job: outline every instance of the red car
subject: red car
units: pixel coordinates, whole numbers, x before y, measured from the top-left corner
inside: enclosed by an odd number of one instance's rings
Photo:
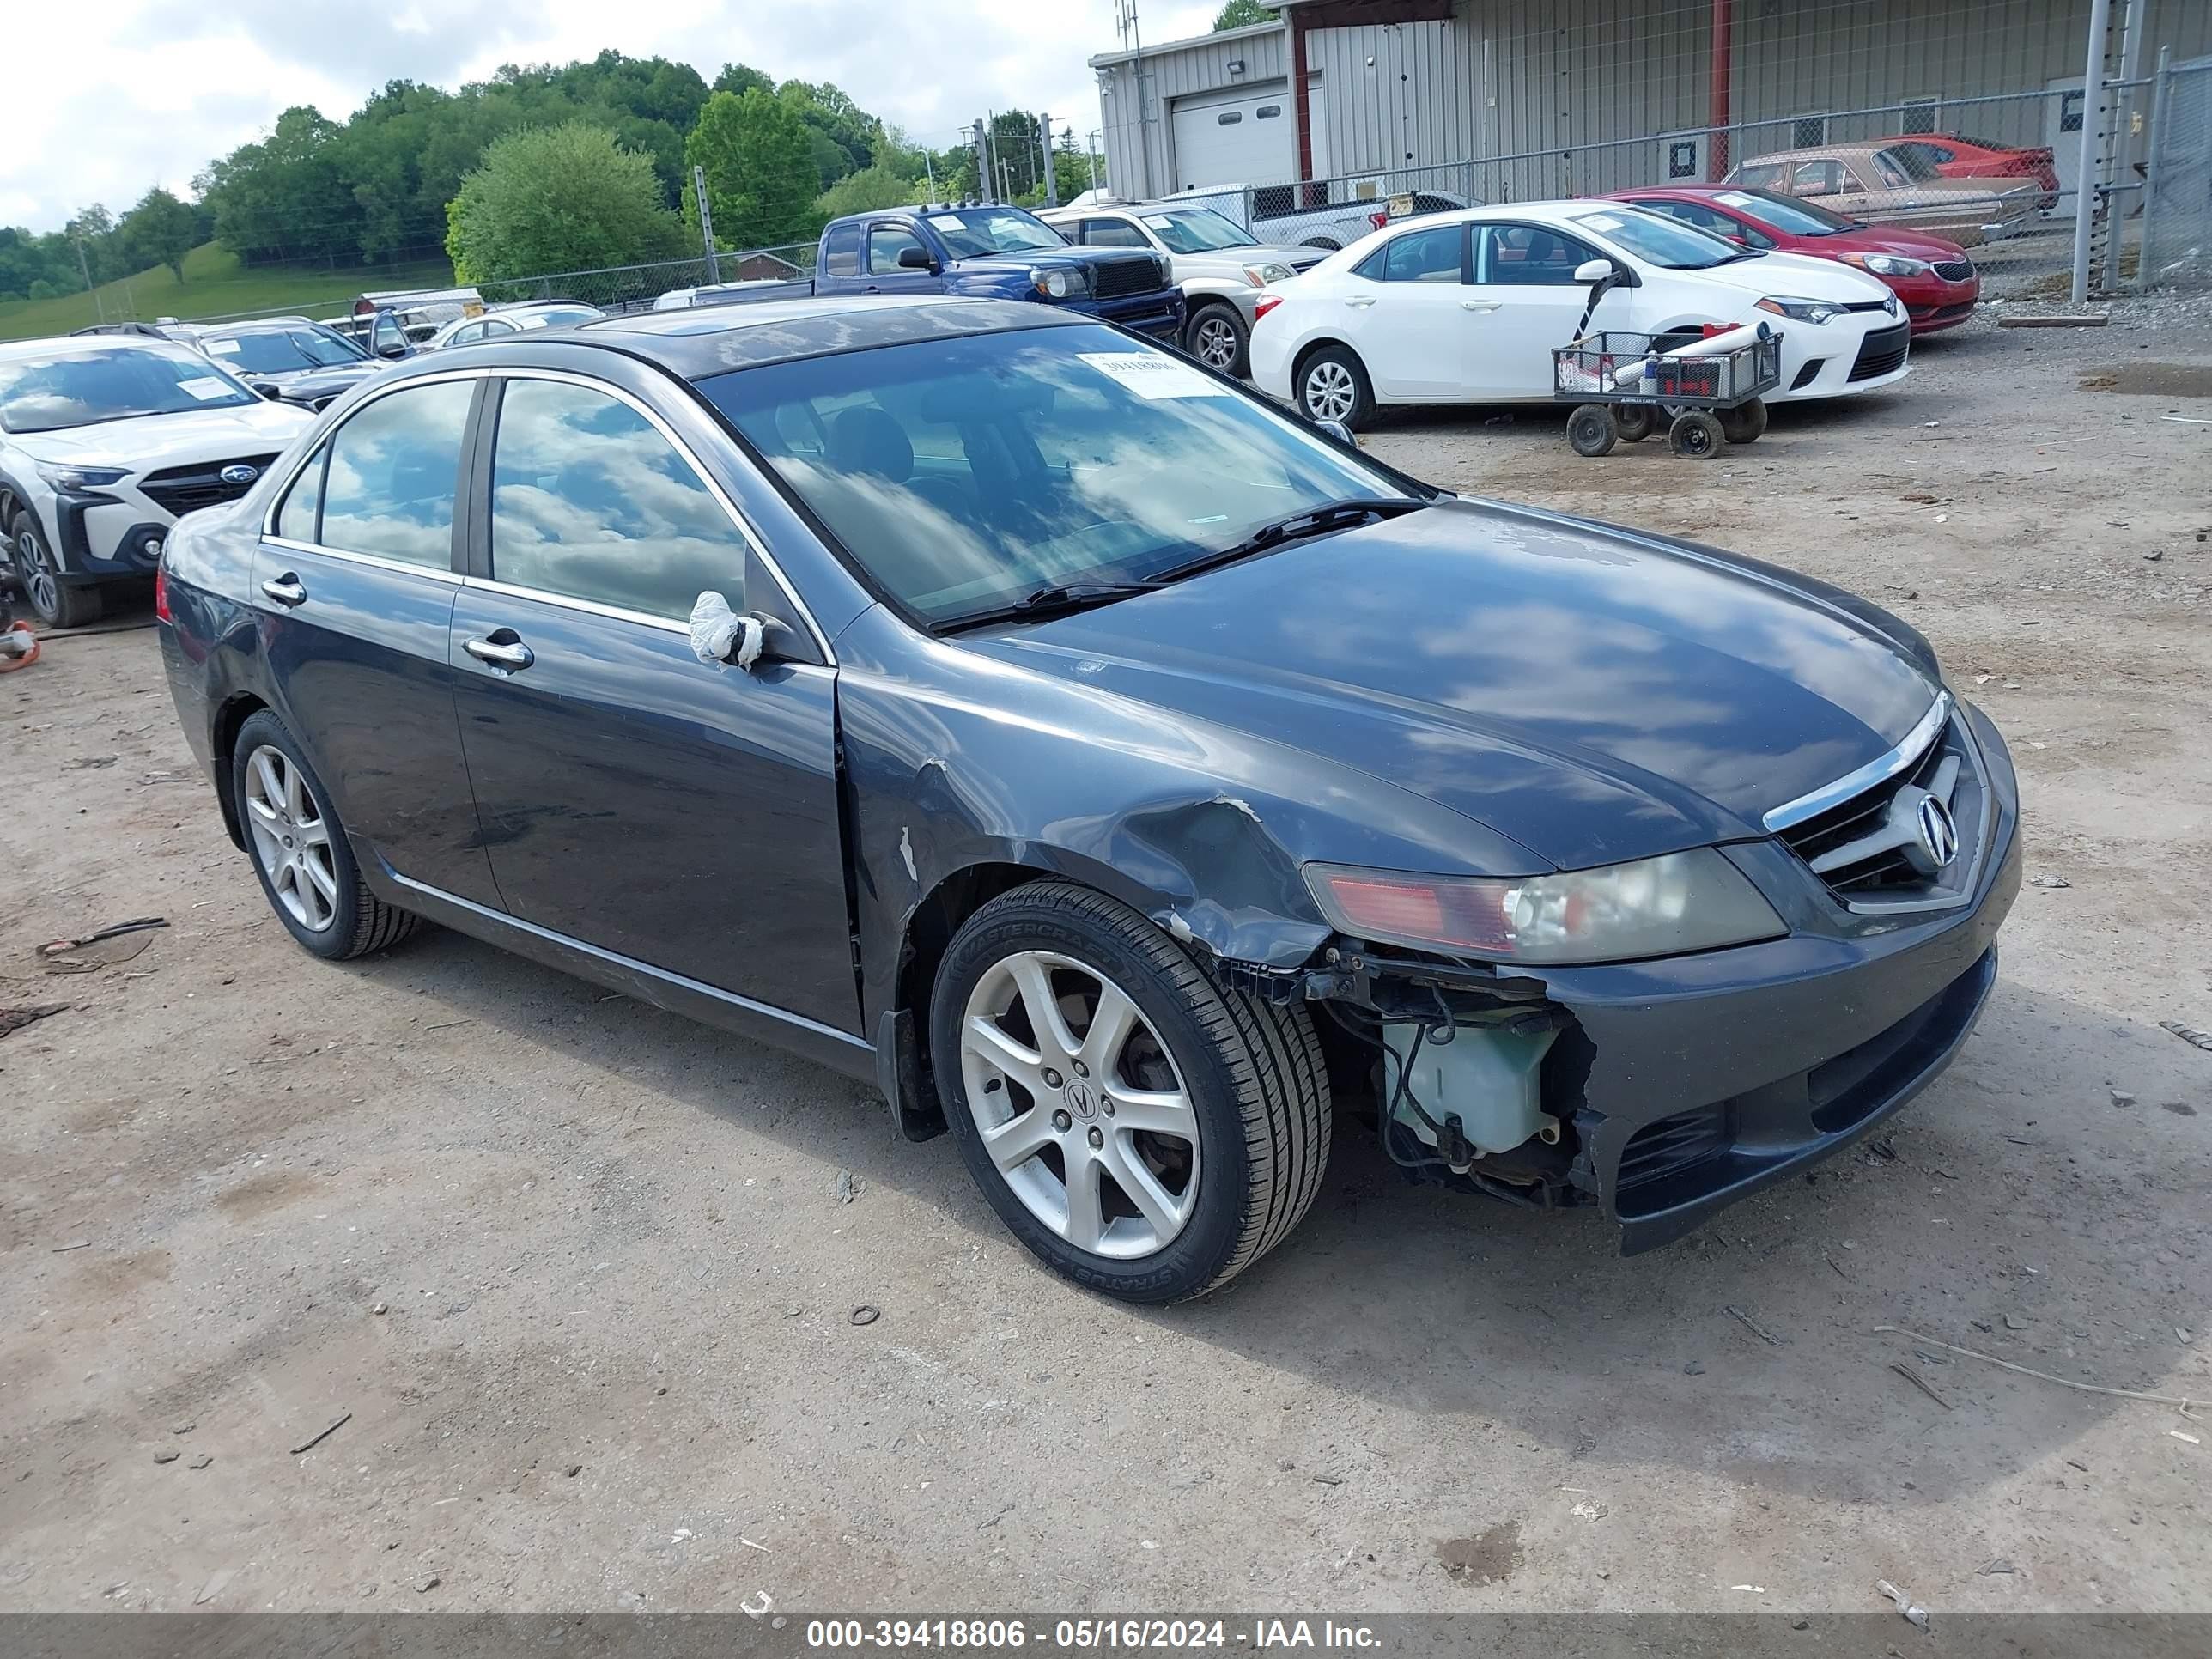
[[[1951,134],[1922,134],[1874,141],[1892,148],[1911,148],[1945,177],[2032,177],[2038,180],[2046,193],[2040,208],[2046,212],[2056,206],[2060,187],[2052,149],[2043,147],[2017,147]]]
[[[1810,202],[1737,185],[1701,185],[1648,187],[1614,192],[1609,197],[1678,220],[1744,246],[1840,260],[1875,277],[1891,289],[1907,309],[1911,333],[1917,337],[1954,326],[1970,318],[1979,295],[1979,276],[1972,260],[1958,245],[1929,234],[1899,227],[1869,226],[1836,215]]]

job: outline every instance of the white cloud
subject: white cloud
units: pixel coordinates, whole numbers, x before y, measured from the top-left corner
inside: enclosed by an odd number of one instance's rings
[[[92,21],[68,8],[22,0],[8,23],[9,143],[0,147],[0,222],[52,229],[77,208],[97,199],[119,212],[155,183],[182,192],[208,161],[264,133],[282,109],[306,102],[341,121],[385,81],[401,77],[449,86],[486,77],[503,64],[561,63],[608,49],[688,60],[710,80],[726,61],[744,61],[777,77],[835,82],[865,107],[937,148],[951,145],[967,122],[994,108],[1042,106],[1080,134],[1098,125],[1097,87],[1085,59],[1116,45],[1110,0],[1090,0],[1075,10],[1038,6],[1030,0],[959,0],[921,9],[848,0],[770,9],[721,0],[665,0],[638,13],[611,12],[601,0],[546,0],[520,9],[503,0],[441,0],[388,10],[311,0],[240,0],[216,11],[189,0],[107,0]],[[1147,40],[1203,33],[1216,6],[1163,4],[1144,15]]]

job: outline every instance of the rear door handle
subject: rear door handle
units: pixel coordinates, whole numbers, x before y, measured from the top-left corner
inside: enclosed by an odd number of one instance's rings
[[[517,638],[507,643],[472,637],[465,641],[465,650],[475,659],[492,666],[509,672],[519,672],[532,665],[534,661],[534,653]]]
[[[1354,297],[1346,299],[1344,302],[1349,308],[1367,308],[1373,306],[1375,300],[1371,297]]]
[[[261,591],[270,599],[288,608],[303,604],[307,597],[307,591],[295,573],[287,572],[281,575],[266,580],[261,583]]]
[[[1462,308],[1471,313],[1486,313],[1494,312],[1502,307],[1503,301],[1462,301],[1460,304]]]

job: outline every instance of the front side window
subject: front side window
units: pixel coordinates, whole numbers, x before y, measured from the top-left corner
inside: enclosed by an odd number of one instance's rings
[[[924,246],[909,228],[895,225],[879,225],[871,228],[868,236],[868,270],[871,274],[896,274],[903,269],[899,263],[900,254],[908,249],[921,249]]]
[[[1791,173],[1789,188],[1793,194],[1814,197],[1840,193],[1842,188],[1840,163],[1832,161],[1801,162]]]
[[[1169,352],[1098,325],[1084,325],[962,336],[736,371],[702,382],[700,388],[757,449],[784,486],[818,516],[874,581],[927,623],[951,624],[1056,583],[1143,580],[1244,541],[1257,526],[1343,497],[1408,498],[1406,487]]]
[[[404,351],[408,343],[408,337],[398,319],[389,312],[380,312],[376,315],[371,327],[370,342],[372,352],[380,355],[391,351]]]
[[[1486,284],[1544,286],[1572,285],[1577,267],[1595,256],[1587,245],[1571,236],[1541,226],[1504,224],[1481,226],[1478,259],[1479,281]]]
[[[720,592],[735,609],[743,609],[746,544],[727,513],[660,431],[630,405],[605,392],[563,382],[518,379],[507,384],[499,409],[492,471],[491,565],[495,580],[662,619],[683,621],[703,590]]]
[[[476,385],[473,380],[435,382],[397,391],[367,404],[339,427],[331,441],[319,542],[325,546],[439,569],[450,568],[461,441]]]
[[[70,349],[58,346],[53,354],[0,361],[0,428],[12,434],[41,433],[149,416],[247,404],[258,401],[254,394],[197,351],[152,345]]]

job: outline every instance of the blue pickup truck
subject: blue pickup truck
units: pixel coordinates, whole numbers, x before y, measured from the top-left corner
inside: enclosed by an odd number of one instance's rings
[[[826,225],[820,240],[815,277],[789,282],[750,282],[684,291],[685,300],[665,295],[662,303],[714,304],[815,295],[943,294],[1041,302],[1077,310],[1176,344],[1184,322],[1184,300],[1164,259],[1147,250],[1070,246],[1055,229],[1019,208],[996,205],[899,208],[847,216]]]

